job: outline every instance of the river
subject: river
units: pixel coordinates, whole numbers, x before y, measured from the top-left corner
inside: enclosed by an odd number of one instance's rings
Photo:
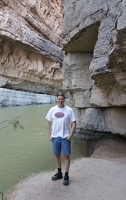
[[[48,139],[47,135],[46,124],[45,116],[49,108],[53,106],[52,104],[47,104],[43,105],[26,106],[12,107],[6,107],[0,108],[0,122],[14,119],[18,116],[20,116],[19,120],[21,125],[23,125],[24,129],[19,128],[15,130],[12,125],[10,125],[4,129],[0,130],[0,192],[4,193],[18,183],[24,179],[35,174],[45,171],[54,170],[55,168],[55,160],[52,154],[52,149],[51,143]],[[72,155],[71,157],[72,161],[77,158],[86,156],[86,142],[83,140],[78,140],[74,138],[72,140]],[[0,123],[0,129],[2,126]]]

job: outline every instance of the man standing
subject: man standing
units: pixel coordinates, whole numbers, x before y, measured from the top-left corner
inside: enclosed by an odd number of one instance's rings
[[[62,152],[64,156],[65,168],[65,173],[64,177],[63,181],[63,185],[69,185],[69,169],[70,165],[71,145],[71,139],[74,133],[76,126],[76,120],[75,115],[72,109],[64,104],[65,99],[65,95],[61,92],[57,94],[57,105],[51,108],[48,112],[46,116],[47,121],[47,125],[48,137],[50,141],[52,141],[53,154],[55,155],[56,159],[56,164],[58,171],[52,178],[53,181],[63,178],[61,167],[61,152]]]

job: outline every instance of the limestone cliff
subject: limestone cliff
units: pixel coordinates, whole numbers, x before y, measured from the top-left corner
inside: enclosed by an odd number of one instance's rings
[[[33,92],[40,93],[45,93],[54,94],[62,85],[62,67],[63,53],[61,47],[62,18],[62,4],[61,0],[54,1],[28,0],[24,0],[20,1],[14,0],[1,0],[0,5],[0,66],[0,87],[13,89]]]
[[[64,4],[63,34],[63,49],[65,52],[64,64],[63,69],[64,73],[63,78],[63,85],[65,90],[69,91],[73,106],[76,107],[77,119],[77,137],[82,138],[102,137],[104,132],[107,133],[114,133],[124,135],[126,136],[126,58],[126,0],[117,0],[109,1],[99,0],[98,2],[93,0],[66,0]]]
[[[69,94],[71,104],[75,107],[75,111],[77,116],[77,124],[76,137],[83,138],[97,138],[109,133],[120,134],[126,136],[126,47],[126,0],[101,0],[97,1],[93,0],[57,0],[53,1],[45,0],[24,0],[20,1],[16,0],[1,0],[0,7],[0,87],[38,93],[55,94],[56,91],[61,89],[65,91]]]
[[[48,104],[55,103],[55,96],[44,94],[40,94],[28,92],[12,90],[3,88],[0,88],[0,107],[15,106],[20,106],[33,105]]]

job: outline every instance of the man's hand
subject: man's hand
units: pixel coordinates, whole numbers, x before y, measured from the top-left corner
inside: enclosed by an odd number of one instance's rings
[[[49,141],[51,141],[52,143],[53,139],[50,135],[49,137]]]
[[[67,136],[66,140],[71,140],[72,136],[72,135],[68,136]]]

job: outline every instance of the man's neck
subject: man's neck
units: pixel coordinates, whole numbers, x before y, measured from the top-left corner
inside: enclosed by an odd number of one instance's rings
[[[64,105],[58,105],[58,108],[64,108],[66,106]]]

